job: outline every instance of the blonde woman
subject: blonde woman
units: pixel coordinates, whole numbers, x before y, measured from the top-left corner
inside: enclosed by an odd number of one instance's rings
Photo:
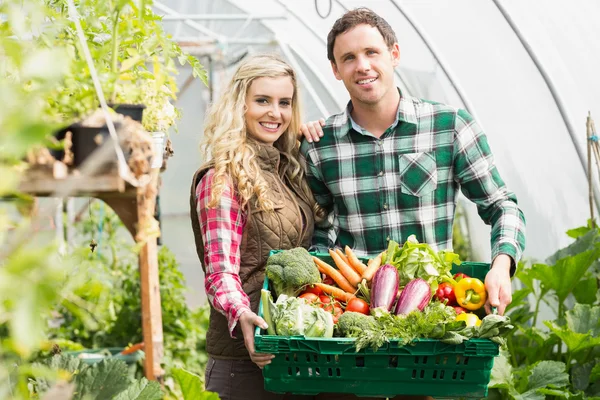
[[[209,110],[204,131],[207,161],[194,175],[191,193],[191,216],[197,249],[205,274],[205,288],[211,307],[209,329],[207,335],[207,351],[209,355],[205,379],[207,390],[217,392],[222,400],[239,399],[284,399],[283,395],[265,392],[261,370],[274,356],[255,353],[253,337],[255,326],[267,327],[265,321],[257,315],[257,311],[266,262],[270,250],[310,246],[315,217],[320,211],[304,179],[304,173],[298,161],[297,135],[301,123],[296,75],[290,66],[275,55],[258,55],[245,60],[236,71],[221,97]]]

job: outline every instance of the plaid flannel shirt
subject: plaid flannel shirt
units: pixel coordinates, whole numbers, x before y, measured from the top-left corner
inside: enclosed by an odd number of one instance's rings
[[[378,139],[358,126],[350,117],[351,101],[344,111],[329,118],[323,128],[324,134],[320,141],[311,143],[305,140],[301,145],[301,155],[307,171],[307,179],[318,203],[330,213],[328,220],[314,228],[313,249],[320,251],[339,245],[352,247],[359,256],[373,256],[386,249],[389,239],[402,243],[413,233],[420,242],[425,242],[439,250],[452,248],[452,229],[459,188],[477,206],[479,214],[485,223],[491,225],[492,260],[499,254],[507,254],[517,263],[525,247],[525,221],[514,194],[507,189],[496,168],[485,134],[472,116],[465,111],[441,104],[401,95],[396,122]]]
[[[210,169],[202,178],[196,189],[197,209],[205,251],[204,257],[205,273],[205,288],[208,299],[213,307],[227,318],[230,335],[234,337],[234,330],[242,313],[251,310],[249,297],[243,290],[239,274],[240,266],[240,246],[246,219],[245,213],[242,209],[231,185],[226,186],[215,208],[208,208],[211,194],[214,175],[214,170]]]

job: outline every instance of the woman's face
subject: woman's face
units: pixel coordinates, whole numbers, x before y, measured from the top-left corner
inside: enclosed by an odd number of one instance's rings
[[[292,115],[292,100],[294,93],[294,89],[291,77],[287,76],[280,77],[263,77],[255,79],[251,84],[246,95],[246,102],[247,110],[245,116],[246,125],[248,133],[254,138],[261,142],[272,145],[287,129],[290,123]]]

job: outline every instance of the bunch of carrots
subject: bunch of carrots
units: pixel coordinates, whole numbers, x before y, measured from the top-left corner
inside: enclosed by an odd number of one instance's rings
[[[324,292],[342,301],[347,302],[354,298],[361,287],[366,288],[381,265],[383,252],[374,258],[370,259],[366,265],[359,260],[350,247],[346,246],[343,252],[340,248],[333,250],[329,248],[329,253],[337,268],[335,268],[317,257],[313,257],[314,262],[321,273],[331,278],[338,286],[337,287],[323,283],[314,284]]]

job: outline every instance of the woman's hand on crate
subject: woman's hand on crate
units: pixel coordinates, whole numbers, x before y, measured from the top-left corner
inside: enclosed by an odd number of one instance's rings
[[[267,323],[260,317],[251,311],[246,311],[241,314],[238,321],[243,334],[245,346],[249,353],[251,359],[261,370],[265,365],[269,364],[274,357],[272,354],[256,353],[254,343],[254,334],[255,326],[259,326],[263,329],[267,329]]]
[[[488,295],[488,299],[485,305],[485,310],[489,315],[491,312],[491,307],[497,307],[498,313],[499,315],[503,315],[506,308],[512,301],[512,288],[510,276],[511,262],[512,262],[511,257],[505,254],[499,254],[494,260],[492,266],[485,279],[485,285]]]

